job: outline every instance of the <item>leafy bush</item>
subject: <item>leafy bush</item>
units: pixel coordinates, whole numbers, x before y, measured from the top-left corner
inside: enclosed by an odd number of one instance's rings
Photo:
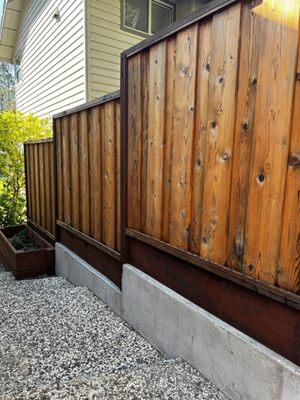
[[[16,250],[21,250],[26,251],[35,249],[39,248],[37,246],[32,240],[29,236],[27,231],[28,230],[24,229],[17,234],[10,238],[9,239],[9,240]]]
[[[24,159],[23,142],[28,141],[35,140],[51,136],[51,131],[48,121],[42,120],[32,115],[25,115],[19,111],[4,111],[0,113],[0,226],[11,225],[24,222],[25,218],[25,207],[26,203],[24,165]]]

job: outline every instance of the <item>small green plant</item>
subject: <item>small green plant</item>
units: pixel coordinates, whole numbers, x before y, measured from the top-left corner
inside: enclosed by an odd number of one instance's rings
[[[20,250],[27,251],[38,248],[37,247],[37,246],[28,235],[28,233],[26,229],[24,229],[17,234],[10,238],[9,239],[9,240],[16,250]]]
[[[35,140],[51,136],[51,130],[48,121],[42,120],[35,116],[31,115],[25,115],[19,111],[8,110],[0,113],[0,226],[12,225],[24,222],[25,218],[26,195],[25,192],[24,157],[23,142],[28,141]]]

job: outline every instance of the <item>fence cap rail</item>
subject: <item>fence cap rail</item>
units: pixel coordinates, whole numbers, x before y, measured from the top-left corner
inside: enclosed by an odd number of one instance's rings
[[[84,103],[81,105],[74,107],[62,112],[58,113],[53,116],[53,119],[57,119],[66,116],[82,111],[86,110],[94,106],[100,105],[116,99],[120,98],[120,90],[113,92]]]
[[[155,44],[173,35],[194,23],[199,22],[213,15],[224,8],[242,0],[215,0],[210,3],[201,7],[200,9],[192,13],[168,26],[161,30],[157,33],[149,37],[124,51],[121,56],[125,58],[128,58],[136,54],[141,51],[145,50]]]
[[[36,144],[49,143],[53,142],[53,137],[48,137],[50,138],[45,138],[37,140],[30,141],[26,141],[25,140],[24,145],[32,145]]]

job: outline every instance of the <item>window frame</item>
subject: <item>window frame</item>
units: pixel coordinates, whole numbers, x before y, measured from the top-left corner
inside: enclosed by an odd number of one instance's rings
[[[148,0],[148,32],[141,31],[137,29],[130,27],[128,27],[125,23],[125,4],[126,0],[120,0],[121,4],[121,24],[120,26],[121,30],[130,33],[146,38],[150,37],[153,35],[152,30],[152,2],[153,0]],[[173,13],[173,21],[172,23],[176,21],[176,3],[170,0],[154,0],[156,2],[171,8]]]
[[[24,78],[23,74],[22,59],[22,55],[19,55],[14,58],[14,66],[15,84],[17,85],[21,84]],[[19,80],[18,78],[19,74],[21,74],[21,78]],[[17,69],[17,64],[19,67],[19,69]]]

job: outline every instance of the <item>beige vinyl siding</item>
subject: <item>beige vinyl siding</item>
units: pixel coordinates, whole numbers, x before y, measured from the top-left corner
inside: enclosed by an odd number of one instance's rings
[[[122,0],[87,0],[87,42],[88,94],[89,100],[119,89],[120,83],[120,55],[123,51],[141,41],[144,40],[144,36],[129,33],[121,29],[121,6]],[[196,6],[194,0],[177,0],[176,5],[176,17],[180,18],[195,10]]]
[[[16,86],[17,108],[26,113],[34,113],[40,117],[47,118],[70,107],[83,103],[86,99],[85,50],[84,9],[84,0],[27,0],[23,12],[18,34],[15,50],[15,56],[21,55],[22,59],[23,80]],[[52,16],[57,8],[60,13],[60,20],[56,21]]]
[[[126,32],[120,29],[121,15],[121,9],[120,0],[88,0],[87,15],[88,58],[89,96],[89,100],[101,95],[106,94],[119,89],[120,83],[120,54],[126,49],[144,39],[143,37]]]

